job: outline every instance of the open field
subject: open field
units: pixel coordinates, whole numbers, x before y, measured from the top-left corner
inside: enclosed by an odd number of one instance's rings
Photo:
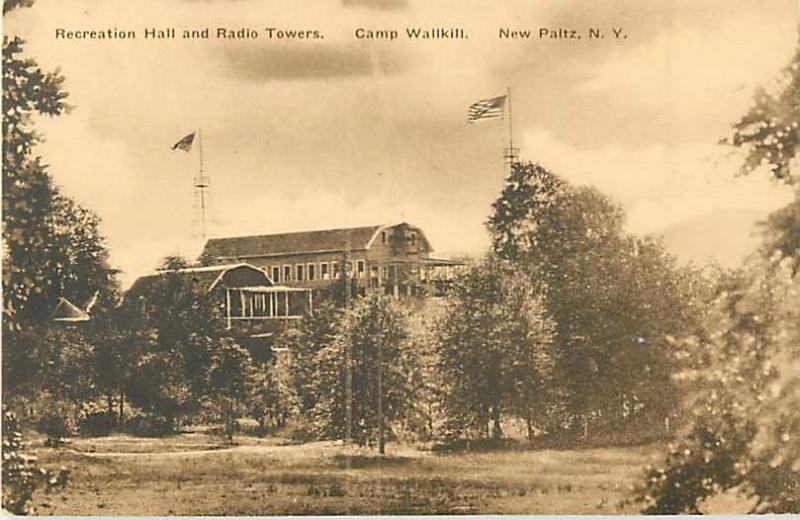
[[[640,481],[643,467],[659,457],[659,446],[574,450],[512,450],[478,453],[436,454],[400,445],[389,445],[384,459],[369,451],[322,441],[293,446],[278,439],[237,438],[237,446],[226,447],[215,437],[194,432],[165,439],[142,439],[119,435],[103,438],[77,439],[64,448],[55,449],[38,446],[33,449],[43,465],[50,467],[64,466],[72,471],[67,489],[34,497],[39,514],[79,515],[163,515],[167,514],[206,515],[465,513],[635,513],[635,507],[619,505],[630,494],[630,486]]]

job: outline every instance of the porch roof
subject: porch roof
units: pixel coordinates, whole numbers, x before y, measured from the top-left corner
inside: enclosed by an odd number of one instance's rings
[[[227,287],[228,290],[237,290],[256,293],[269,293],[292,292],[307,292],[311,289],[285,286],[266,286],[261,285],[257,286],[237,286]]]

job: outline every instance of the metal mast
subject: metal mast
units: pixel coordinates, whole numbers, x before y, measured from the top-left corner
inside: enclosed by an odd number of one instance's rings
[[[200,232],[203,244],[207,238],[206,227],[207,191],[210,187],[210,179],[205,173],[204,168],[202,138],[202,130],[198,129],[199,171],[197,175],[194,179],[193,185],[195,193],[195,198],[197,199],[200,219]]]
[[[518,162],[519,148],[515,147],[514,148],[513,139],[512,105],[510,87],[507,87],[507,99],[506,97],[508,108],[508,132],[509,146],[504,149],[504,160],[508,165],[510,170],[512,169],[514,164]]]

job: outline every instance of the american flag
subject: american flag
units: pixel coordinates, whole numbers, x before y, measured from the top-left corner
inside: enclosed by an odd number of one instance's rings
[[[179,149],[183,151],[189,152],[191,149],[195,135],[195,131],[185,136],[172,146],[172,150]]]
[[[494,119],[503,117],[504,106],[507,95],[479,101],[471,105],[470,105],[468,113],[468,122],[473,123],[479,120],[488,119]]]

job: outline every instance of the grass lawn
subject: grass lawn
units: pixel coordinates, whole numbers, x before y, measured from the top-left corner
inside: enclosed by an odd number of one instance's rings
[[[477,453],[435,454],[396,444],[389,445],[383,459],[370,451],[323,441],[291,446],[278,439],[237,438],[238,446],[224,447],[216,437],[195,432],[162,439],[142,439],[119,435],[101,438],[75,440],[64,448],[33,447],[43,466],[56,468],[62,465],[71,471],[68,488],[49,494],[37,494],[34,503],[40,514],[77,515],[258,515],[299,514],[570,513],[575,514],[636,513],[635,507],[620,507],[621,500],[629,498],[630,486],[641,480],[642,468],[659,457],[659,446],[576,450],[513,450]]]

